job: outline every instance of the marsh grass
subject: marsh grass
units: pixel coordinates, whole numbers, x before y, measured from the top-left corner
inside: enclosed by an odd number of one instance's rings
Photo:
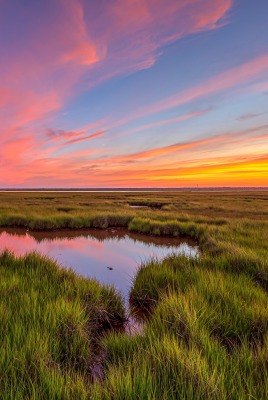
[[[255,286],[249,277],[242,275],[233,275],[229,273],[200,268],[199,261],[188,260],[184,257],[171,257],[162,264],[152,261],[141,268],[134,283],[132,294],[139,302],[139,307],[145,300],[145,307],[149,305],[154,307],[142,336],[130,338],[125,335],[118,337],[111,335],[103,342],[106,349],[106,379],[103,385],[97,388],[97,398],[152,399],[243,399],[251,398],[262,399],[267,398],[268,362],[268,351],[267,344],[268,328],[267,295],[262,289]],[[148,303],[148,294],[152,302]]]
[[[97,342],[107,328],[124,322],[124,310],[121,299],[115,292],[113,288],[102,286],[95,281],[78,277],[73,272],[61,269],[52,261],[33,253],[23,258],[16,258],[11,254],[5,251],[0,258],[0,310],[1,320],[0,329],[1,345],[0,368],[1,372],[0,385],[1,399],[32,399],[85,398],[91,378],[91,369],[98,346]]]
[[[130,231],[160,236],[186,236],[198,241],[201,251],[199,257],[193,258],[172,255],[159,263],[155,258],[140,266],[130,294],[131,305],[138,311],[146,311],[146,321],[142,335],[130,336],[123,332],[110,332],[109,327],[125,319],[121,301],[113,289],[101,286],[96,282],[78,277],[69,271],[63,271],[52,262],[34,254],[18,260],[6,252],[0,259],[1,281],[0,292],[1,337],[4,337],[0,359],[0,391],[3,399],[121,399],[128,400],[145,399],[225,400],[268,399],[268,387],[268,191],[191,192],[115,193],[0,193],[0,226],[20,226],[32,229],[40,229],[128,227]],[[96,338],[103,351],[102,364],[104,380],[92,383],[91,369],[96,357]],[[129,208],[129,204],[150,205],[148,209]],[[153,204],[162,204],[158,210]]]

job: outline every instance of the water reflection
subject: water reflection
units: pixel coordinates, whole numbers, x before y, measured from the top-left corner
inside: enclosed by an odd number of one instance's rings
[[[58,261],[60,265],[72,268],[78,273],[84,276],[98,279],[102,283],[114,285],[123,295],[127,299],[133,278],[140,263],[152,257],[162,258],[171,253],[179,254],[183,253],[193,257],[199,252],[196,243],[184,239],[155,237],[132,233],[122,229],[94,230],[66,230],[47,232],[26,231],[25,229],[4,229],[0,231],[0,253],[5,249],[9,249],[17,255],[23,255],[28,252],[35,251],[49,256]]]

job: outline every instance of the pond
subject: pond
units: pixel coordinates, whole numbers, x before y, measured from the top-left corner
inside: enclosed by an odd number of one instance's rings
[[[189,240],[176,238],[156,237],[128,232],[126,229],[88,230],[67,230],[47,232],[27,231],[24,229],[10,229],[0,229],[0,253],[6,248],[19,256],[35,250],[54,259],[63,267],[69,267],[76,271],[77,273],[86,277],[95,278],[102,283],[113,285],[123,296],[126,301],[135,275],[140,264],[145,261],[153,257],[161,259],[172,253],[177,254],[184,254],[195,257],[198,253],[198,247],[196,243]]]

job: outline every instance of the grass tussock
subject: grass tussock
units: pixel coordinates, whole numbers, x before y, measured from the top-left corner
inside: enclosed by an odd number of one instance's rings
[[[104,343],[106,352],[106,378],[103,385],[96,388],[96,398],[153,399],[245,399],[250,398],[265,399],[267,395],[267,386],[268,372],[267,368],[268,356],[267,340],[268,330],[267,295],[261,288],[255,286],[251,279],[243,275],[234,276],[230,273],[200,268],[200,260],[188,260],[184,257],[171,257],[162,264],[152,261],[141,268],[135,280],[132,295],[140,307],[144,305],[154,307],[142,336],[134,337],[110,335]]]
[[[182,222],[175,220],[156,220],[148,218],[133,218],[129,224],[128,228],[131,231],[159,236],[172,236],[176,237],[181,236],[187,236],[195,239],[200,238],[203,232],[203,228],[199,225],[194,223],[188,222]]]
[[[74,399],[87,397],[92,374],[91,370],[98,348],[98,341],[100,337],[109,327],[124,321],[124,310],[121,298],[116,294],[114,288],[104,287],[94,281],[78,277],[70,271],[61,269],[52,261],[36,254],[30,254],[23,258],[17,258],[6,252],[0,257],[0,308],[1,322],[0,327],[1,345],[0,368],[1,372],[0,385],[1,399],[56,399],[63,398]]]

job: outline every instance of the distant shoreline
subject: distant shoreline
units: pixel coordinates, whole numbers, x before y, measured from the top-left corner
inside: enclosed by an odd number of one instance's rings
[[[54,192],[60,192],[64,193],[71,192],[124,192],[156,192],[160,191],[165,192],[190,191],[204,192],[233,191],[268,191],[268,187],[202,187],[198,188],[190,187],[186,187],[184,188],[0,188],[0,192]]]

